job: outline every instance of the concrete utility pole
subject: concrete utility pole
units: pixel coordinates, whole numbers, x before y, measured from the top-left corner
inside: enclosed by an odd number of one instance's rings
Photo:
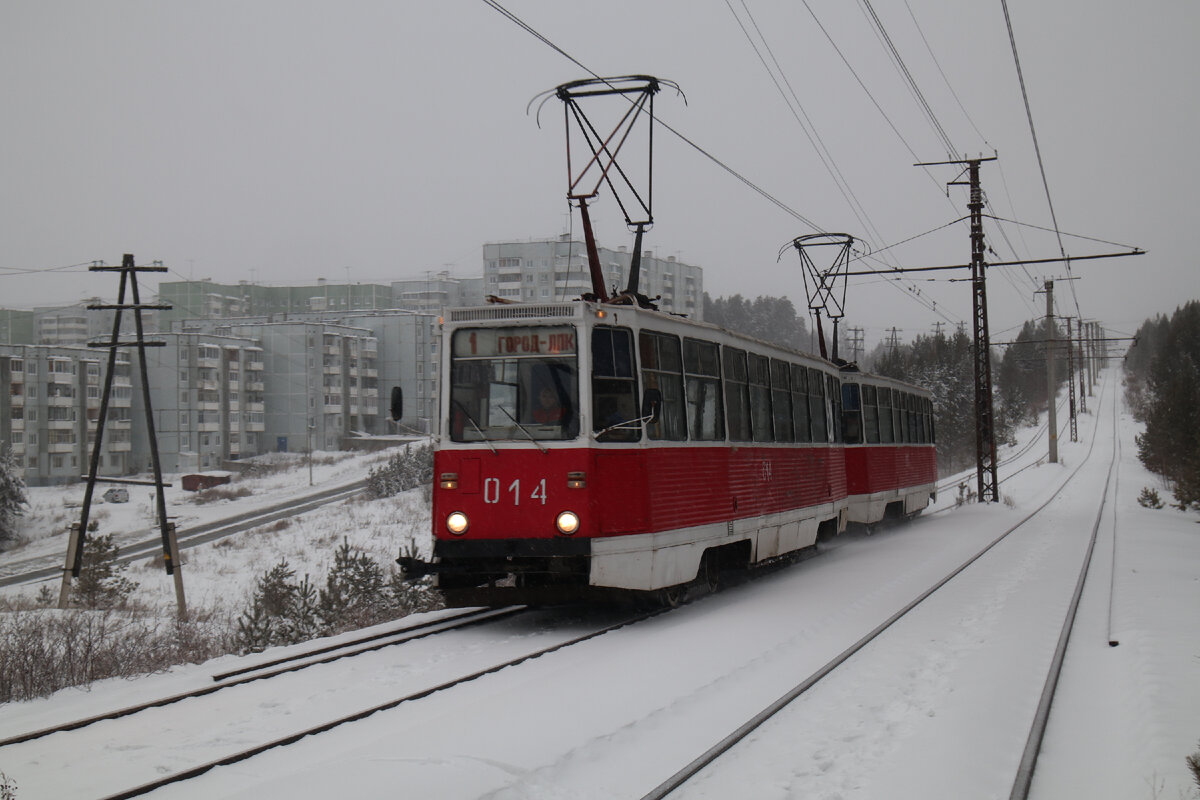
[[[1046,298],[1046,319],[1047,335],[1046,352],[1047,376],[1049,454],[1048,459],[1050,463],[1058,463],[1058,436],[1056,412],[1056,384],[1055,365],[1056,331],[1053,312],[1053,280],[1045,280],[1044,287]]]
[[[1070,441],[1078,442],[1076,396],[1074,378],[1074,350],[1072,326],[1072,318],[1068,317],[1066,321],[1066,348],[1068,373],[1067,377],[1069,401],[1069,417]]]

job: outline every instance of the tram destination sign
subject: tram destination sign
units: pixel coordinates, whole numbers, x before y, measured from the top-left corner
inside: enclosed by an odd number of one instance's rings
[[[456,331],[454,343],[454,355],[461,357],[505,357],[574,355],[577,351],[576,330],[568,326],[551,327],[521,327],[494,329],[472,329]]]

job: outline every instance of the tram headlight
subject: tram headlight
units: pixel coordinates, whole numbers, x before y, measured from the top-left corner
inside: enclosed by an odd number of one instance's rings
[[[578,531],[580,526],[580,520],[577,514],[571,511],[563,511],[558,514],[556,518],[556,526],[559,532],[565,535],[572,535]]]
[[[467,517],[463,512],[455,511],[448,515],[446,522],[446,527],[451,534],[458,535],[462,535],[469,529],[469,521]]]

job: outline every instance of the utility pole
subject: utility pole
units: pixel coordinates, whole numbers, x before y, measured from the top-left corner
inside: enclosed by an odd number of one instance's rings
[[[850,342],[852,354],[852,361],[857,362],[864,349],[864,329],[857,326],[855,327],[850,327],[849,331],[851,335],[851,340]]]
[[[893,326],[889,331],[888,344],[892,357],[898,356],[899,341],[898,337],[899,329]]]
[[[116,304],[95,304],[87,306],[89,310],[110,310],[114,312],[111,338],[107,341],[87,343],[89,347],[108,349],[109,355],[90,463],[80,520],[71,526],[59,600],[59,608],[69,607],[71,580],[82,572],[83,550],[88,528],[90,510],[96,484],[100,482],[155,486],[154,503],[162,541],[165,570],[174,580],[179,620],[186,620],[187,613],[175,526],[167,517],[164,488],[171,485],[163,482],[149,385],[146,347],[166,347],[162,340],[146,341],[142,314],[143,310],[171,310],[171,305],[141,303],[137,278],[138,272],[168,272],[160,260],[149,266],[136,266],[133,254],[125,254],[120,268],[94,263],[88,271],[119,272],[118,298]],[[134,347],[138,350],[142,394],[154,481],[99,476],[102,443],[115,371],[117,348]],[[126,310],[132,311],[135,331],[134,340],[121,340],[122,312]],[[128,288],[133,302],[125,301]]]
[[[1099,368],[1098,360],[1100,356],[1099,349],[1100,330],[1098,322],[1093,322],[1088,325],[1090,330],[1089,351],[1091,356],[1089,373],[1090,381],[1088,392],[1089,396],[1093,396],[1093,389],[1097,379],[1097,375]]]
[[[1046,347],[1049,451],[1048,459],[1050,463],[1058,463],[1058,437],[1056,413],[1056,385],[1055,366],[1056,330],[1053,313],[1053,280],[1045,280],[1044,289],[1046,296],[1046,331],[1047,340]]]
[[[969,189],[970,232],[972,256],[970,266],[972,279],[974,368],[978,502],[999,502],[990,352],[990,339],[987,311],[985,248],[982,214],[984,204],[980,178],[980,163],[997,159],[993,157],[969,159],[947,162],[966,166],[968,182],[954,181],[948,185],[967,185]]]
[[[1084,335],[1085,324],[1081,318],[1078,329],[1079,384],[1079,397],[1080,413],[1087,413],[1086,390],[1086,378],[1090,364],[1090,360],[1085,353],[1084,344],[1085,340]]]
[[[1072,318],[1068,317],[1066,321],[1066,347],[1068,372],[1067,381],[1068,385],[1069,405],[1070,438],[1073,443],[1078,441],[1076,399],[1074,377],[1074,349],[1072,327]]]

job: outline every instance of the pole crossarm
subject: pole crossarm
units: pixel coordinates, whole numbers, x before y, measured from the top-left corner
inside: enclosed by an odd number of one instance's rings
[[[988,262],[984,263],[985,268],[1062,262],[1067,261],[1073,262],[1088,260],[1144,255],[1148,251],[1138,248],[1125,252],[1077,256],[1072,256],[997,262]],[[900,267],[883,270],[850,271],[842,274],[848,276],[885,276],[891,274],[918,272],[940,271],[972,268],[972,263],[925,267]]]

